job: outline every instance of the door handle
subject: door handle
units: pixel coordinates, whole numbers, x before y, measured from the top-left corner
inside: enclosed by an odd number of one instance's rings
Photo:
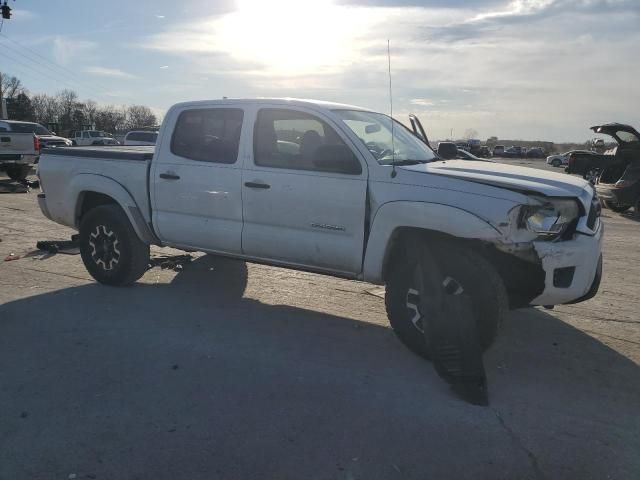
[[[265,189],[269,189],[270,187],[270,185],[265,183],[255,182],[245,182],[244,184],[245,186],[250,188]]]
[[[180,179],[180,176],[177,175],[172,173],[160,173],[159,176],[160,178],[165,179],[172,180],[176,180]]]

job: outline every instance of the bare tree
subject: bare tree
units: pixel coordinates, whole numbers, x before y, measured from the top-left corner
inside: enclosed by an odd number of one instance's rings
[[[96,124],[96,117],[98,110],[98,105],[96,101],[90,100],[86,100],[83,104],[82,110],[85,119],[88,123],[92,124]]]
[[[123,108],[118,109],[112,105],[98,108],[98,109],[95,115],[95,124],[97,129],[112,132],[124,127],[126,116]]]
[[[14,76],[2,75],[0,85],[0,89],[2,93],[1,97],[7,99],[11,99],[16,97],[21,94],[27,94],[26,90],[23,86],[21,80]]]
[[[60,111],[57,99],[46,94],[36,94],[31,97],[31,101],[34,113],[35,121],[44,124],[57,122]]]
[[[127,128],[132,129],[156,125],[157,119],[155,115],[149,107],[140,105],[130,105],[127,110]]]

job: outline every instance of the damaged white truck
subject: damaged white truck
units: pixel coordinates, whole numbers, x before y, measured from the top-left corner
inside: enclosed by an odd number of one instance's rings
[[[562,174],[492,163],[440,159],[430,146],[418,119],[411,117],[412,130],[384,114],[341,104],[285,99],[227,100],[179,103],[168,111],[155,147],[65,148],[43,150],[39,165],[41,211],[52,220],[79,230],[82,259],[91,276],[107,285],[131,285],[147,271],[150,245],[171,246],[386,285],[386,304],[391,327],[408,347],[426,357],[435,357],[436,318],[445,323],[451,311],[472,319],[472,332],[481,352],[493,342],[501,320],[509,308],[579,302],[596,294],[602,270],[600,206],[591,184],[581,179]],[[439,366],[454,376],[461,373],[451,363],[459,350],[443,349],[439,357]]]

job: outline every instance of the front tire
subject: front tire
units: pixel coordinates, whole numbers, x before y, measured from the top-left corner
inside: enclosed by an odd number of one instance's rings
[[[558,168],[561,164],[560,160],[559,160],[555,159],[557,160],[553,160],[551,164],[553,167]]]
[[[80,226],[80,250],[83,262],[88,271],[95,280],[106,285],[119,286],[130,285],[140,278],[148,268],[150,255],[148,246],[140,240],[123,210],[118,205],[103,205],[92,209],[83,216]]]
[[[507,293],[501,278],[495,269],[483,256],[465,247],[445,245],[438,243],[425,243],[423,247],[432,249],[442,276],[442,282],[448,289],[452,285],[461,288],[470,295],[474,313],[479,344],[483,350],[488,349],[495,340],[499,327],[508,311]],[[410,350],[429,360],[430,356],[424,331],[427,319],[419,312],[420,294],[416,286],[418,282],[418,266],[408,261],[404,253],[395,258],[386,285],[385,303],[390,324],[396,335]],[[437,288],[440,286],[432,285],[427,288]]]

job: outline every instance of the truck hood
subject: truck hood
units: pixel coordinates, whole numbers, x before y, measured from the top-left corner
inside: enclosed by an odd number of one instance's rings
[[[551,172],[544,170],[509,165],[497,163],[460,160],[447,160],[415,165],[398,167],[414,172],[441,175],[477,183],[481,183],[527,194],[540,194],[552,197],[581,197],[589,183],[583,179],[566,174]]]

